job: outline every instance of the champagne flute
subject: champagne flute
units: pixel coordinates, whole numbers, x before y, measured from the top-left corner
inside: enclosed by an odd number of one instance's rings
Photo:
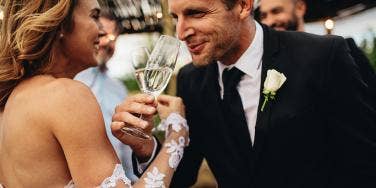
[[[132,63],[134,70],[135,77],[138,85],[141,91],[144,92],[145,85],[144,78],[144,71],[148,60],[150,55],[150,53],[147,47],[137,47],[136,49],[132,51]]]
[[[146,48],[137,49],[133,54],[133,65],[135,68],[135,75],[141,91],[148,94],[152,95],[156,98],[166,87],[169,81],[174,70],[178,55],[179,54],[180,42],[178,39],[168,36],[162,35],[158,40],[150,56],[148,54],[148,52]],[[144,139],[150,139],[150,136],[144,133],[139,128],[131,127],[123,127],[122,131],[137,137]],[[146,62],[145,57],[149,56],[147,60],[146,66],[144,68],[142,62]]]
[[[173,37],[162,35],[157,42],[148,60],[144,73],[144,79],[145,87],[143,92],[150,94],[156,97],[165,89],[170,79],[176,64],[177,58],[179,54],[180,42],[179,40]]]
[[[136,81],[141,91],[144,91],[145,86],[144,77],[144,71],[148,60],[150,55],[148,48],[146,47],[140,46],[142,47],[137,47],[131,52],[132,64],[132,65],[134,69],[134,73]],[[121,130],[126,133],[139,138],[146,139],[151,139],[151,137],[143,132],[140,128],[132,127],[123,127]],[[138,117],[142,119],[142,114]]]

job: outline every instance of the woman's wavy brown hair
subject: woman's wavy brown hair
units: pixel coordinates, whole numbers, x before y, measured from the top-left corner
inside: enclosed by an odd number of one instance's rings
[[[51,66],[51,60],[54,55],[52,49],[54,41],[58,38],[61,31],[71,31],[73,24],[72,14],[78,0],[0,0],[0,5],[4,12],[4,17],[1,24],[0,35],[0,110],[2,111],[10,94],[19,82],[31,76],[45,73]]]

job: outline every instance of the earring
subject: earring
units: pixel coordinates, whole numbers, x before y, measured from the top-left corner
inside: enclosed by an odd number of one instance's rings
[[[60,33],[59,38],[63,38],[64,36],[64,34],[62,33]]]

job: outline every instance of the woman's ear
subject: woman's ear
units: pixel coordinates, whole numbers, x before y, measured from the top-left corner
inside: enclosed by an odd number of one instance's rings
[[[239,0],[240,6],[240,19],[246,19],[251,15],[253,8],[253,0]]]

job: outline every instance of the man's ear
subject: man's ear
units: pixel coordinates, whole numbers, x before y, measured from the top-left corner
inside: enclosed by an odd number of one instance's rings
[[[296,14],[298,17],[303,18],[306,12],[306,2],[305,4],[304,0],[297,0],[295,8]]]
[[[248,18],[251,14],[253,10],[253,0],[239,0],[240,8],[240,19],[244,19]]]

